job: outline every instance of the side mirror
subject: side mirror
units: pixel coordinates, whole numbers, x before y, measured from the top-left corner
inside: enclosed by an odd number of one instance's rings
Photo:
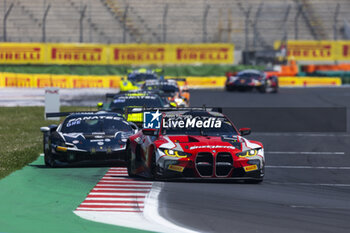
[[[40,127],[40,131],[44,133],[46,133],[50,131],[50,128],[48,127]]]
[[[150,136],[157,136],[157,130],[155,129],[142,129],[142,133],[145,135]]]
[[[249,128],[240,128],[239,131],[241,135],[241,136],[248,135],[251,133],[251,129]]]
[[[104,104],[102,103],[104,102],[99,102],[98,104],[97,102],[97,107],[98,109],[102,109]]]

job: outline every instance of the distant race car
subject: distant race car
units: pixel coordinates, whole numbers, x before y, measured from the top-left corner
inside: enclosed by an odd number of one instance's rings
[[[125,91],[137,90],[141,89],[141,85],[147,80],[159,80],[160,78],[158,75],[158,69],[154,70],[142,68],[140,69],[134,70],[129,72],[127,76],[127,78],[123,78],[120,83],[120,91],[124,92]]]
[[[115,112],[125,115],[124,116],[127,120],[135,123],[139,126],[141,126],[143,122],[143,113],[133,113],[134,109],[139,110],[146,107],[152,107],[157,108],[168,107],[172,106],[170,104],[162,100],[162,98],[158,95],[153,93],[135,92],[128,92],[124,93],[116,94],[111,101],[103,104],[98,105],[103,109],[100,110]]]
[[[145,117],[144,128],[136,134],[129,137],[127,144],[127,162],[128,172],[130,176],[142,176],[155,179],[186,178],[200,178],[241,179],[256,183],[263,181],[265,160],[264,157],[264,149],[262,143],[246,139],[242,136],[250,134],[250,128],[243,128],[238,131],[232,123],[226,116],[219,112],[213,111],[208,111],[204,109],[186,108],[182,110],[172,111],[154,110],[156,109],[144,111]]]
[[[246,70],[236,73],[232,73],[230,72],[226,73],[226,78],[225,87],[227,91],[242,90],[240,91],[256,89],[263,93],[267,92],[274,93],[278,93],[278,80],[277,76],[272,75],[268,75],[264,72],[256,70]]]
[[[173,102],[179,107],[189,107],[190,94],[187,88],[180,88],[176,80],[168,79],[165,80],[148,80],[142,85],[142,89],[145,90],[149,91],[153,91],[162,97],[168,99],[168,101]]]
[[[40,129],[43,133],[44,155],[45,164],[50,167],[54,167],[82,161],[93,161],[98,160],[100,161],[113,159],[114,160],[125,160],[125,154],[126,142],[129,136],[135,134],[138,128],[135,124],[126,121],[120,114],[103,112],[95,113],[73,113],[67,116],[65,120],[59,125],[51,125],[48,127],[41,127]],[[52,113],[50,117],[68,115],[63,113]]]

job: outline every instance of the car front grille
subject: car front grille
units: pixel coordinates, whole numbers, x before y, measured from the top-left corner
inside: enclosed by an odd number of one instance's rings
[[[195,161],[195,165],[198,172],[201,176],[205,177],[212,176],[213,174],[213,168],[214,162],[213,155],[209,152],[201,152],[199,153],[198,153]]]
[[[228,176],[231,171],[233,167],[233,158],[231,154],[232,153],[224,152],[219,152],[216,156],[216,164],[215,162],[216,168],[216,176],[224,177]]]

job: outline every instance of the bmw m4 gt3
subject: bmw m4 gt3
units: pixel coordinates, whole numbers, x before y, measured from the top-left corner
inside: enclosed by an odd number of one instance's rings
[[[250,134],[250,128],[243,128],[238,131],[229,119],[221,113],[212,111],[200,110],[190,110],[161,112],[163,110],[151,112],[144,112],[144,128],[136,134],[130,137],[127,144],[127,160],[128,172],[131,177],[137,175],[155,179],[182,178],[214,178],[219,179],[237,178],[254,182],[262,182],[264,175],[264,149],[262,143],[246,139],[242,136]]]
[[[136,132],[137,128],[135,124],[126,121],[120,114],[103,112],[95,113],[74,113],[69,115],[59,126],[55,125],[40,128],[43,133],[44,153],[44,160],[46,165],[50,167],[88,160],[93,161],[97,160],[101,161],[110,159],[117,160],[125,160],[125,154],[126,144],[128,137]]]

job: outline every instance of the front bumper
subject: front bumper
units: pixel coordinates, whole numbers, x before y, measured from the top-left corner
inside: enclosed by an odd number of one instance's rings
[[[166,179],[177,178],[207,179],[216,179],[220,180],[231,179],[245,179],[262,180],[264,176],[264,162],[260,160],[254,159],[253,163],[241,165],[243,164],[238,161],[233,161],[232,165],[215,162],[212,165],[208,164],[204,165],[210,167],[210,168],[202,170],[199,168],[199,164],[194,160],[188,158],[184,159],[169,158],[165,156],[158,161],[159,169],[159,176]],[[209,173],[205,173],[209,170]]]
[[[110,151],[97,151],[93,152],[83,151],[69,151],[69,150],[66,152],[57,152],[52,153],[53,159],[54,159],[60,162],[67,163],[72,163],[84,161],[96,161],[115,160],[120,160],[125,161],[126,155],[126,151],[124,150]]]

